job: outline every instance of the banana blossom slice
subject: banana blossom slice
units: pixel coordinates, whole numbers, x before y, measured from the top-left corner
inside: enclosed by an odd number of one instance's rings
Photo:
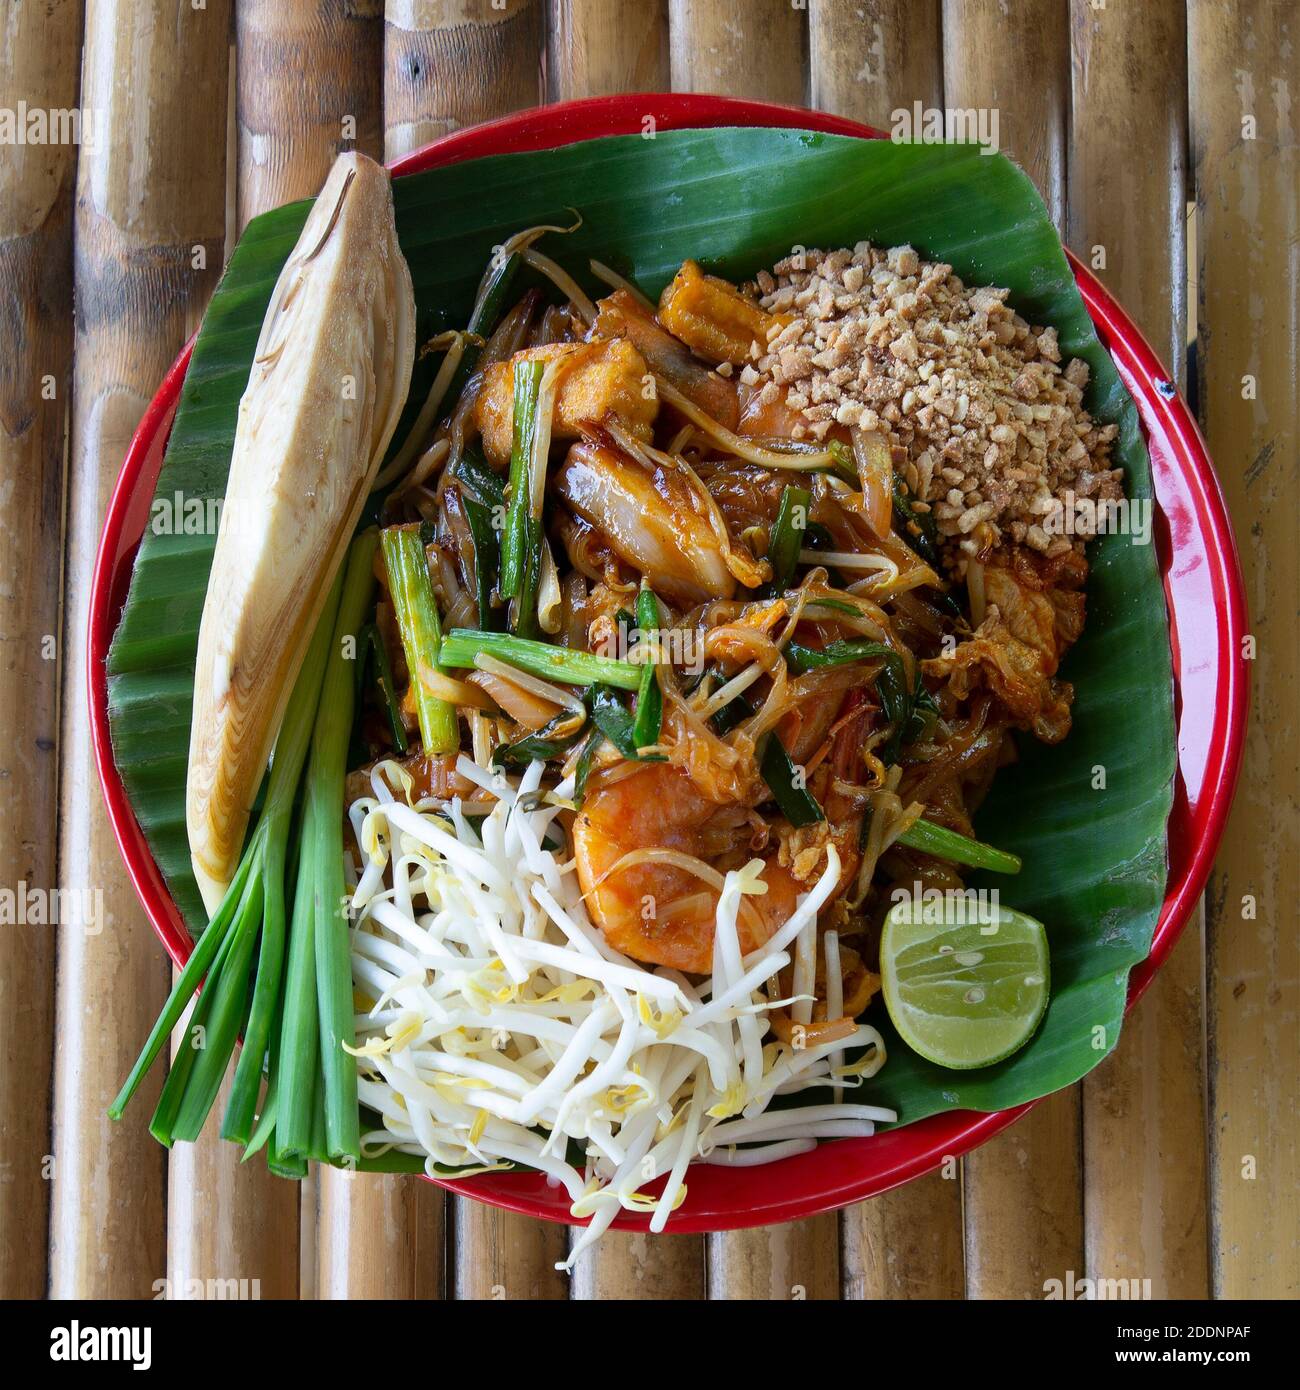
[[[397,241],[390,179],[384,167],[351,151],[338,157],[274,288],[240,406],[228,484],[199,633],[186,796],[187,828],[193,868],[209,914],[216,909],[237,868],[251,809],[307,646],[406,399],[414,356],[415,310],[410,273]]]

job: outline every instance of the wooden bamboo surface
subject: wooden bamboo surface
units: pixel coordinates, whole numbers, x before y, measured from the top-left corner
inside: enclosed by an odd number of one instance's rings
[[[74,146],[0,147],[0,777],[0,889],[76,890],[85,920],[0,930],[0,1296],[201,1297],[235,1279],[250,1297],[539,1299],[1041,1297],[1049,1278],[1149,1278],[1154,1296],[1294,1298],[1300,1292],[1295,1125],[1298,1037],[1296,612],[1298,192],[1295,92],[1300,89],[1300,16],[1287,0],[474,0],[88,0],[0,0],[0,102],[89,110],[96,138]],[[1235,519],[1254,627],[1254,706],[1242,785],[1206,901],[1109,1059],[1080,1086],[1051,1098],[990,1145],[905,1188],[843,1212],[776,1229],[654,1239],[613,1233],[562,1277],[567,1232],[460,1200],[413,1180],[318,1173],[298,1188],[236,1163],[215,1140],[165,1156],[137,1120],[110,1127],[103,1113],[168,988],[165,961],[137,906],[100,807],[84,712],[84,636],[91,564],[105,502],[133,428],[164,370],[199,318],[237,231],[256,212],[315,191],[339,148],[396,156],[453,128],[547,100],[672,86],[812,104],[885,127],[912,103],[982,109],[1040,189],[1065,239],[1125,304],[1196,402]]]

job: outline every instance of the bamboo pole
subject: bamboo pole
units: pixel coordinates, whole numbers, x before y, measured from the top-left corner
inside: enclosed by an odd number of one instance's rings
[[[299,1185],[271,1175],[262,1158],[241,1164],[242,1149],[219,1138],[219,1122],[229,1096],[230,1076],[226,1076],[207,1126],[197,1142],[174,1145],[168,1160],[167,1263],[169,1296],[175,1299],[207,1299],[224,1290],[237,1289],[239,1298],[297,1299],[299,1288]]]
[[[669,86],[668,25],[667,0],[550,0],[548,75],[551,100],[564,100],[619,92],[664,90]]]
[[[323,1299],[376,1300],[443,1298],[445,1246],[443,1224],[445,1193],[439,1188],[416,1177],[369,1174],[351,1174],[330,1168],[319,1168],[320,1193],[317,1246],[316,1296]]]
[[[795,104],[804,101],[808,43],[804,12],[784,0],[670,0],[670,43],[672,88],[677,91],[701,91]]]
[[[76,146],[63,143],[7,146],[0,160],[0,338],[9,348],[0,358],[0,475],[6,495],[0,523],[0,744],[0,888],[16,896],[47,895],[55,885],[58,699],[58,630],[61,557],[61,491],[73,340],[71,226]],[[0,1298],[40,1298],[46,1291],[50,1118],[48,1106],[54,1014],[55,933],[50,925],[19,925],[16,912],[0,933],[0,1133],[4,1137],[0,1187]],[[33,111],[66,111],[77,106],[81,27],[81,0],[49,6],[20,4],[12,10],[0,59],[0,89]]]
[[[62,926],[59,933],[50,1284],[55,1297],[146,1297],[159,1292],[164,1274],[164,1155],[146,1131],[158,1081],[145,1084],[124,1121],[112,1125],[105,1113],[168,991],[166,960],[136,902],[103,811],[91,750],[85,707],[85,644],[90,572],[106,500],[139,417],[171,360],[194,326],[220,270],[223,247],[229,4],[213,0],[199,11],[162,0],[89,0],[86,10],[82,103],[94,116],[97,140],[79,157],[74,241],[77,313],[68,494],[60,790],[60,889],[89,896],[85,923]]]
[[[1058,229],[1064,226],[1066,130],[1069,121],[1068,6],[1064,0],[1019,0],[1012,6],[989,4],[981,0],[944,0],[942,19],[944,59],[944,103],[947,107],[986,109],[997,113],[999,147],[1025,169],[1037,186]]]
[[[1084,1262],[1080,1160],[1081,1124],[1078,1089],[1072,1087],[1049,1096],[1007,1131],[970,1154],[963,1161],[965,1217],[966,1295],[973,1299],[1042,1299],[1048,1279],[1082,1278]]]
[[[1209,1093],[1212,1288],[1216,1298],[1295,1299],[1300,1291],[1300,1179],[1295,1120],[1300,1094],[1300,949],[1295,907],[1300,891],[1300,824],[1294,786],[1300,743],[1295,707],[1300,674],[1293,632],[1300,573],[1296,551],[1298,406],[1296,310],[1300,287],[1295,248],[1300,241],[1300,151],[1294,95],[1300,88],[1300,26],[1293,6],[1249,0],[1229,6],[1194,0],[1189,9],[1190,126],[1197,215],[1199,306],[1197,373],[1202,421],[1236,528],[1255,645],[1251,658],[1252,706],[1240,786],[1207,897]]]
[[[812,105],[888,130],[893,109],[911,109],[914,100],[934,108],[942,105],[942,66],[939,16],[941,0],[858,0],[848,5],[839,0],[809,0],[810,89]]]
[[[1180,383],[1184,375],[1187,306],[1185,276],[1169,270],[1185,263],[1187,179],[1186,15],[1183,0],[1111,0],[1104,10],[1073,0],[1071,25],[1073,101],[1069,157],[1068,242],[1133,315]],[[1199,914],[1124,1030],[1118,1048],[1083,1084],[1085,1235],[1088,1276],[1109,1279],[1151,1279],[1154,1297],[1204,1299],[1208,1294],[1203,1034],[1203,917]]]
[[[963,1298],[965,1290],[961,1172],[960,1160],[949,1158],[942,1169],[842,1212],[842,1291],[844,1299],[879,1300],[953,1300]]]
[[[708,1297],[712,1300],[797,1301],[838,1299],[840,1295],[840,1270],[837,1214],[831,1213],[779,1226],[713,1234],[708,1237],[707,1260]]]
[[[384,60],[384,116],[386,157],[391,160],[454,129],[537,104],[542,100],[542,57],[545,46],[545,11],[543,0],[387,0],[385,11]]]
[[[694,1235],[650,1235],[611,1230],[605,1233],[597,1245],[580,1256],[572,1273],[571,1298],[587,1301],[642,1300],[660,1301],[701,1299],[706,1296],[705,1238]]]
[[[293,0],[240,0],[236,8],[239,227],[257,213],[316,193],[339,151],[355,148],[378,159],[382,157],[382,0]]]
[[[567,1256],[566,1228],[494,1208],[459,1197],[454,1204],[454,1233],[452,1245],[452,1271],[455,1296],[458,1300],[522,1301],[562,1300],[568,1297],[568,1277],[554,1267]]]

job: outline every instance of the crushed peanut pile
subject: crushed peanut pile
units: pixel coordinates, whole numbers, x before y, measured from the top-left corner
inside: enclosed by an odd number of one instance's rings
[[[742,381],[762,385],[768,402],[785,393],[786,404],[806,421],[795,431],[822,440],[835,425],[884,430],[907,457],[902,471],[914,496],[931,511],[955,569],[964,569],[964,556],[983,552],[1005,537],[1051,556],[1084,543],[1085,535],[1050,534],[1043,521],[1072,497],[1100,502],[1122,497],[1122,470],[1110,468],[1110,449],[1118,427],[1095,423],[1081,405],[1090,368],[1079,358],[1062,367],[1056,329],[1033,327],[1008,307],[1003,288],[966,288],[948,264],[924,262],[909,245],[882,250],[860,241],[853,250],[811,251],[787,258],[756,278],[760,303],[772,313],[795,313],[793,321],[771,333],[766,352],[742,370]]]

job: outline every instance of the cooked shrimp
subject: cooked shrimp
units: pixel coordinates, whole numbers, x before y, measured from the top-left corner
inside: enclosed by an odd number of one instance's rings
[[[751,859],[749,813],[741,804],[722,805],[703,796],[685,772],[668,764],[653,764],[590,792],[575,822],[573,836],[578,878],[593,917],[611,946],[634,959],[694,973],[708,973],[712,968],[716,910],[724,868],[736,867]],[[763,872],[767,893],[743,898],[737,925],[742,954],[758,949],[792,914],[804,888],[772,857]],[[620,859],[642,850],[648,857],[619,868]],[[696,861],[703,873],[684,865],[685,857]]]
[[[651,470],[614,449],[583,441],[573,446],[555,478],[555,489],[571,508],[592,525],[619,558],[639,572],[653,575],[657,592],[669,598],[693,603],[708,597],[729,598],[736,587],[717,536],[707,517],[696,510],[698,500],[682,477],[658,466]]]

